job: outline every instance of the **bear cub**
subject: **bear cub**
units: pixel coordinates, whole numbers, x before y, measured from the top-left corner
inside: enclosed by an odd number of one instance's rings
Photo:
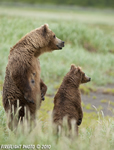
[[[83,113],[81,105],[81,94],[79,88],[80,84],[83,83],[89,82],[91,79],[90,77],[86,76],[84,72],[82,71],[80,67],[76,67],[75,65],[71,65],[70,71],[68,72],[64,78],[62,83],[57,93],[54,98],[53,118],[53,122],[58,126],[62,126],[62,122],[64,117],[67,116],[67,118],[69,130],[71,130],[71,121],[72,119],[76,120],[75,127],[76,132],[78,135],[78,126],[81,124],[83,116]]]

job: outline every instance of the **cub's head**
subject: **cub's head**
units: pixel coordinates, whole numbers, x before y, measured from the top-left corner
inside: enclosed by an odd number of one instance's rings
[[[75,65],[71,65],[70,71],[70,75],[71,75],[73,79],[79,83],[85,83],[91,81],[91,78],[85,75],[85,74],[81,69],[80,67],[76,67]]]

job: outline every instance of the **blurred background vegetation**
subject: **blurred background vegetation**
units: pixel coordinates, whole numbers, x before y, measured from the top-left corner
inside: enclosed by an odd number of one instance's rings
[[[112,0],[61,0],[63,1],[59,0],[48,0],[44,1],[40,0],[1,0],[2,3],[2,1],[5,2],[17,2],[15,3],[19,2],[23,3],[38,4],[50,4],[65,5],[72,5],[83,6],[98,7],[114,7],[114,1]]]

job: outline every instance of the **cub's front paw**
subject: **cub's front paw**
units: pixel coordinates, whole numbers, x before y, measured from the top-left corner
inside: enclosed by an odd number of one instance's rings
[[[81,123],[82,121],[82,118],[79,118],[77,122],[78,127]]]
[[[41,100],[43,100],[44,102],[45,98],[43,92],[42,94],[41,92]]]

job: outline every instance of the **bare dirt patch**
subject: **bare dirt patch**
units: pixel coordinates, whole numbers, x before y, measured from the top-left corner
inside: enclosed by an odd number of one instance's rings
[[[96,112],[95,108],[92,106],[94,106],[99,110],[97,111],[101,111],[102,110],[105,116],[114,116],[114,95],[113,91],[114,89],[114,85],[109,85],[105,87],[101,87],[96,90],[98,91],[93,92],[93,91],[88,94],[89,95],[82,94],[82,101],[84,104],[84,111],[87,112]],[[91,107],[89,108],[86,107],[89,103]],[[106,92],[103,91],[108,91]],[[111,91],[113,92],[110,92]]]

